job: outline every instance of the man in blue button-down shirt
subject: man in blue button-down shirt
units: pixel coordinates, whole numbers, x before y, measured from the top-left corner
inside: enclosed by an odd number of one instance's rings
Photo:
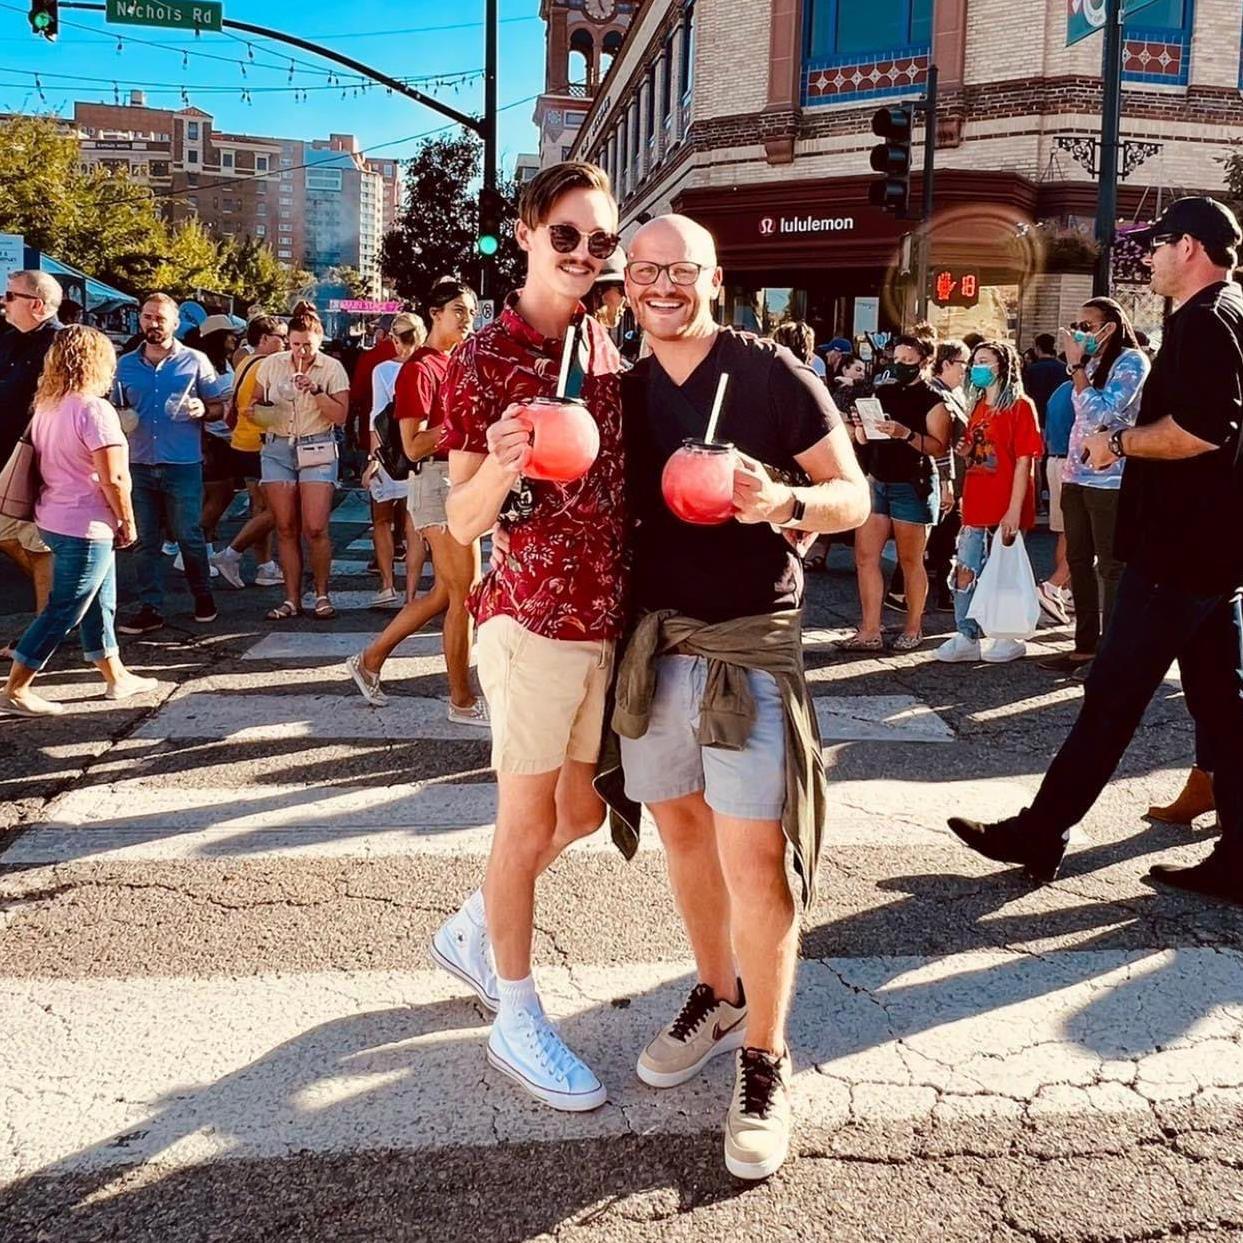
[[[145,343],[117,360],[116,405],[132,408],[139,420],[129,439],[134,508],[138,531],[137,562],[140,608],[117,624],[117,629],[126,634],[140,634],[163,627],[163,565],[161,550],[165,520],[182,553],[187,581],[194,597],[194,618],[200,622],[211,622],[217,617],[210,587],[208,554],[200,519],[203,499],[203,477],[201,429],[204,417],[219,418],[232,381],[229,376],[220,377],[206,356],[177,342],[173,334],[179,320],[178,304],[169,296],[158,292],[145,299],[139,320]]]

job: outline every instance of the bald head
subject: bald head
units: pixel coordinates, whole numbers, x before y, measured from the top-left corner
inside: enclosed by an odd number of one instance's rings
[[[715,268],[717,264],[715,243],[710,231],[688,217],[677,214],[666,214],[653,219],[639,229],[628,246],[628,259],[632,261],[636,259],[659,262],[689,260],[708,268]]]

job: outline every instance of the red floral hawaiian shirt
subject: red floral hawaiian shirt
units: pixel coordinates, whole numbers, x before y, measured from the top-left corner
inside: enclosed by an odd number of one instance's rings
[[[620,383],[621,357],[606,331],[588,315],[579,362],[584,372],[581,396],[600,429],[600,455],[585,476],[569,484],[523,481],[528,503],[519,516],[501,519],[510,539],[510,553],[502,567],[485,575],[473,590],[468,604],[478,624],[498,615],[509,615],[534,634],[561,640],[617,639],[622,628],[625,518]],[[442,391],[446,410],[441,449],[487,453],[486,431],[513,402],[555,394],[563,342],[543,337],[517,313],[512,296],[498,320],[455,349]]]

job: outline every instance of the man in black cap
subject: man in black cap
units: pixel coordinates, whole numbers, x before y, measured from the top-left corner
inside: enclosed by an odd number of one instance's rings
[[[1243,289],[1231,280],[1243,235],[1232,211],[1209,197],[1187,197],[1174,202],[1146,234],[1153,291],[1177,302],[1144,391],[1136,427],[1088,436],[1084,455],[1099,470],[1125,458],[1116,552],[1127,563],[1107,633],[1088,680],[1081,712],[1028,810],[993,825],[953,818],[949,826],[969,846],[989,859],[1022,864],[1041,881],[1054,879],[1072,826],[1085,816],[1110,778],[1170,666],[1178,660],[1188,707],[1213,758],[1213,785],[1223,833],[1210,856],[1195,866],[1153,865],[1149,880],[1243,904],[1243,448]]]

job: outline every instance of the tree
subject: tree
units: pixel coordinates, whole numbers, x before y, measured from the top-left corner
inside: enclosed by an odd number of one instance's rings
[[[1228,202],[1237,215],[1243,214],[1243,154],[1235,149],[1221,161],[1224,167]]]
[[[269,246],[248,236],[241,240],[224,244],[221,268],[227,291],[239,298],[245,306],[258,305],[283,311],[294,291],[301,286],[303,274],[292,270],[281,264]]]
[[[324,285],[334,285],[343,288],[347,299],[361,299],[370,298],[373,292],[371,280],[358,269],[350,265],[338,265],[328,269],[323,281]]]
[[[481,144],[470,134],[457,134],[426,140],[406,166],[406,197],[394,230],[385,237],[381,251],[383,272],[400,296],[423,304],[433,284],[443,275],[455,275],[477,287],[482,260],[476,249],[479,215],[476,185],[481,167]],[[501,221],[500,249],[491,262],[502,295],[521,283],[525,263],[513,235],[513,213]],[[516,201],[513,183],[498,187],[511,205]]]
[[[176,226],[169,235],[165,252],[156,268],[153,282],[155,286],[179,299],[193,296],[197,291],[204,290],[223,292],[228,281],[220,266],[221,258],[218,244],[206,231],[197,219],[191,218]]]

